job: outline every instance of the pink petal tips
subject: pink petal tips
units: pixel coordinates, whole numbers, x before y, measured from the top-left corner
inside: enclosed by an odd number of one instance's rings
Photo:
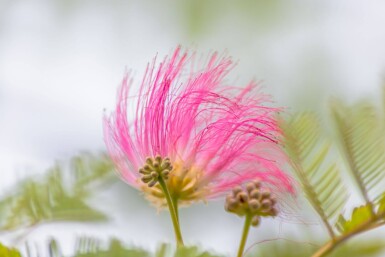
[[[182,50],[179,46],[170,57],[166,57],[158,66],[155,59],[147,68],[138,92],[134,92],[132,80],[129,74],[125,76],[118,92],[116,109],[110,116],[104,118],[105,141],[109,152],[123,180],[144,192],[149,199],[158,206],[162,206],[166,203],[161,190],[154,179],[150,187],[144,182],[151,181],[150,175],[145,178],[140,175],[151,174],[149,167],[146,163],[151,162],[151,158],[167,158],[169,168],[166,182],[174,199],[183,204],[218,196],[249,180],[258,179],[285,192],[293,193],[291,180],[279,167],[285,161],[285,157],[278,144],[281,135],[276,120],[276,114],[281,109],[269,107],[263,104],[270,99],[258,91],[256,84],[252,82],[242,88],[228,85],[224,79],[234,66],[230,58],[213,54],[203,67],[196,67],[194,55]],[[128,110],[128,106],[133,108]]]

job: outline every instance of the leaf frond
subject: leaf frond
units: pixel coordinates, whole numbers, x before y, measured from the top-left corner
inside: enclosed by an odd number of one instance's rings
[[[74,158],[71,162],[76,162],[79,166],[73,166],[68,170],[58,165],[51,169],[41,179],[30,178],[17,184],[14,190],[0,201],[0,230],[12,230],[31,227],[44,222],[63,221],[102,221],[106,219],[105,215],[99,211],[91,207],[87,202],[87,198],[91,193],[91,184],[99,181],[103,181],[112,175],[112,164],[105,156],[99,156],[84,155],[79,157]],[[82,168],[79,168],[80,163]]]
[[[374,206],[374,201],[383,190],[385,174],[385,137],[382,120],[379,112],[373,104],[366,101],[357,103],[351,106],[347,106],[339,100],[334,100],[331,105],[332,115],[334,119],[339,137],[342,152],[348,167],[353,177],[366,204],[372,205],[372,214],[375,213]]]
[[[319,122],[316,116],[311,113],[302,113],[294,116],[288,121],[282,121],[281,124],[284,134],[284,142],[285,148],[291,160],[292,167],[302,186],[304,193],[312,206],[321,218],[331,237],[335,237],[335,233],[332,227],[332,221],[336,216],[343,206],[347,198],[347,194],[343,183],[339,175],[339,170],[335,161],[331,160],[331,143],[322,135]]]

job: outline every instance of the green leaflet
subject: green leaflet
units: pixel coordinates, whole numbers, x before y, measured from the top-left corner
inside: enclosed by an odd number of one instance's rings
[[[335,237],[335,233],[333,229],[332,222],[343,206],[347,198],[347,192],[344,185],[341,180],[338,166],[334,160],[332,152],[331,144],[323,135],[317,116],[311,113],[301,113],[294,116],[287,121],[281,121],[281,126],[284,133],[284,147],[290,158],[294,172],[301,184],[304,193],[314,209],[320,217],[327,229],[331,237]]]
[[[0,230],[11,230],[29,227],[45,222],[62,221],[101,221],[106,220],[106,216],[99,211],[94,209],[86,203],[87,198],[91,193],[91,183],[98,181],[103,181],[111,175],[112,165],[110,161],[103,156],[95,157],[88,155],[84,155],[73,159],[71,168],[67,170],[59,166],[52,169],[41,179],[29,179],[18,184],[13,192],[0,201]]]
[[[360,228],[362,226],[371,222],[372,220],[371,209],[371,205],[362,205],[364,206],[357,207],[354,209],[351,217],[350,220],[346,220],[341,214],[340,216],[336,225],[336,226],[340,232],[345,234],[353,231]]]
[[[0,256],[3,257],[21,257],[21,255],[17,250],[12,248],[8,248],[0,243]]]
[[[331,107],[333,116],[335,122],[342,153],[345,158],[348,167],[351,172],[361,194],[367,204],[374,203],[374,199],[378,199],[378,190],[383,191],[385,172],[385,138],[383,122],[377,109],[372,103],[366,101],[360,102],[351,106],[347,106],[340,101],[334,100]],[[372,214],[375,212],[373,207]]]

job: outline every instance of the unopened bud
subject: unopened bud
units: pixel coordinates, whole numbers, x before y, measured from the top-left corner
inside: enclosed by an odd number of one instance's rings
[[[278,210],[276,208],[272,208],[270,211],[270,215],[274,217],[278,215]]]
[[[145,175],[143,176],[142,176],[141,180],[143,181],[141,182],[147,183],[151,181],[152,180],[152,176],[150,175]]]
[[[168,160],[168,162],[164,161],[161,166],[161,168],[162,170],[167,169],[171,166],[171,164]]]
[[[151,157],[147,157],[146,159],[146,163],[150,165],[154,164],[153,163],[153,159]]]
[[[271,201],[268,199],[264,199],[261,204],[262,211],[263,210],[270,210],[272,207]]]
[[[261,206],[261,205],[259,201],[255,199],[251,199],[249,202],[249,207],[252,212],[256,212]]]
[[[230,212],[232,212],[236,211],[236,210],[238,206],[238,202],[234,199],[230,199],[230,200],[226,202],[225,207],[226,210]]]
[[[149,183],[148,184],[149,187],[153,187],[157,182],[157,180],[153,180]]]
[[[236,197],[237,197],[237,199],[241,204],[242,202],[242,204],[247,202],[248,200],[248,195],[244,192],[239,192]]]
[[[251,226],[258,226],[261,221],[261,217],[276,216],[278,213],[277,209],[273,207],[276,203],[276,198],[272,196],[270,191],[261,189],[261,183],[258,181],[254,181],[246,184],[243,188],[239,186],[234,187],[231,193],[226,196],[225,209],[230,212],[234,213],[240,216],[246,216],[251,219]]]
[[[260,180],[254,180],[253,183],[254,184],[256,188],[260,188],[261,187],[261,183]]]
[[[233,195],[235,196],[239,195],[237,194],[243,191],[241,187],[239,186],[235,186],[237,187],[234,187],[232,191],[233,191]]]
[[[146,158],[146,163],[143,167],[139,169],[139,173],[143,175],[141,179],[142,183],[148,183],[148,187],[153,187],[158,181],[161,176],[164,180],[167,180],[172,167],[169,158],[165,158],[165,160],[162,164],[162,160],[161,156],[157,155],[154,159],[150,157]]]
[[[260,191],[258,189],[254,189],[252,192],[251,190],[250,197],[254,199],[261,200],[261,196],[262,196]]]
[[[155,161],[158,163],[161,163],[162,159],[160,155],[158,155],[155,157]]]
[[[255,184],[253,183],[248,183],[246,186],[247,193],[248,191],[249,193],[253,191],[255,188],[256,190]]]
[[[227,196],[226,194],[226,202],[232,200],[230,199],[234,199],[234,198],[232,194],[228,194]]]
[[[264,198],[270,198],[271,194],[270,191],[265,190],[265,191],[262,192],[262,198],[266,199]]]
[[[168,170],[163,170],[162,172],[162,176],[168,177],[167,176],[169,175],[170,171]]]
[[[256,215],[256,216],[253,217],[251,221],[251,225],[254,226],[258,226],[260,222],[260,217]]]

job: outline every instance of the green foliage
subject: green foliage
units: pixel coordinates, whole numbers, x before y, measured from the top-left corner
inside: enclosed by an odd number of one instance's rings
[[[381,197],[378,203],[378,210],[377,215],[380,216],[385,217],[385,192]]]
[[[186,247],[182,247],[177,249],[175,253],[172,255],[167,255],[169,256],[164,255],[164,257],[172,256],[175,257],[219,257],[219,255],[214,255],[206,251],[203,251],[198,248],[199,247],[193,246],[188,246]]]
[[[120,241],[115,239],[111,241],[109,247],[106,249],[101,249],[100,245],[100,241],[95,239],[89,238],[82,238],[78,240],[76,253],[73,257],[132,257],[150,257],[150,254],[144,250],[137,248],[126,248],[122,245]]]
[[[354,231],[358,229],[362,226],[369,223],[372,219],[371,210],[371,205],[364,205],[354,209],[350,220],[346,220],[341,214],[336,225],[340,232],[343,233],[348,233]]]
[[[295,173],[301,183],[303,190],[307,198],[326,226],[331,237],[335,237],[331,221],[339,212],[343,206],[347,197],[345,188],[339,175],[339,170],[335,161],[330,160],[330,155],[331,145],[322,134],[320,129],[321,127],[316,116],[310,113],[303,113],[292,117],[289,121],[281,123],[285,137],[285,149],[290,157],[292,166]]]
[[[368,101],[360,102],[347,107],[342,101],[335,100],[331,105],[332,115],[337,132],[337,141],[352,176],[364,200],[364,205],[354,209],[350,218],[345,218],[340,214],[335,226],[340,234],[335,232],[331,222],[339,213],[345,202],[347,191],[344,184],[340,178],[339,170],[340,164],[331,158],[333,151],[332,144],[323,135],[321,125],[314,114],[306,113],[298,114],[288,121],[282,123],[285,138],[285,147],[291,159],[293,169],[298,178],[309,201],[321,218],[333,239],[323,246],[314,256],[324,256],[330,253],[338,245],[353,236],[385,224],[385,194],[384,189],[385,167],[385,132],[384,119],[376,106]]]
[[[137,247],[128,247],[123,245],[122,242],[117,239],[112,239],[107,247],[103,249],[101,241],[97,239],[88,237],[77,238],[75,254],[70,257],[220,257],[219,255],[215,255],[210,253],[206,251],[203,251],[196,246],[190,246],[180,247],[175,250],[175,246],[173,246],[166,244],[162,244],[155,253],[151,253]],[[60,248],[55,240],[52,240],[50,244],[50,257],[64,257],[61,253]]]
[[[379,197],[378,191],[378,187],[382,188],[385,175],[385,138],[383,122],[378,110],[369,102],[361,102],[348,107],[340,101],[334,101],[332,105],[332,112],[333,116],[339,136],[339,140],[343,154],[350,170],[366,203],[369,204]],[[374,215],[374,203],[370,210]]]
[[[89,206],[86,202],[86,198],[91,192],[90,188],[91,184],[97,181],[105,180],[111,174],[112,166],[111,162],[105,157],[96,157],[85,155],[73,159],[71,167],[67,170],[59,166],[52,169],[41,179],[28,179],[17,185],[13,192],[0,201],[0,230],[12,230],[22,228],[30,227],[43,222],[64,221],[102,221],[106,219],[105,215]]]
[[[21,255],[16,249],[10,248],[9,248],[5,246],[0,243],[0,256],[3,257],[21,257]]]
[[[283,240],[277,240],[269,242],[261,243],[254,247],[257,248],[245,257],[272,257],[270,256],[279,257],[309,257],[314,251],[318,246],[309,243],[309,238],[307,238],[306,241],[298,242]],[[333,257],[347,257],[345,256],[354,257],[370,257],[381,256],[379,255],[384,252],[385,246],[383,241],[375,240],[370,241],[366,240],[362,241],[347,244],[337,249],[337,250],[328,256]]]

